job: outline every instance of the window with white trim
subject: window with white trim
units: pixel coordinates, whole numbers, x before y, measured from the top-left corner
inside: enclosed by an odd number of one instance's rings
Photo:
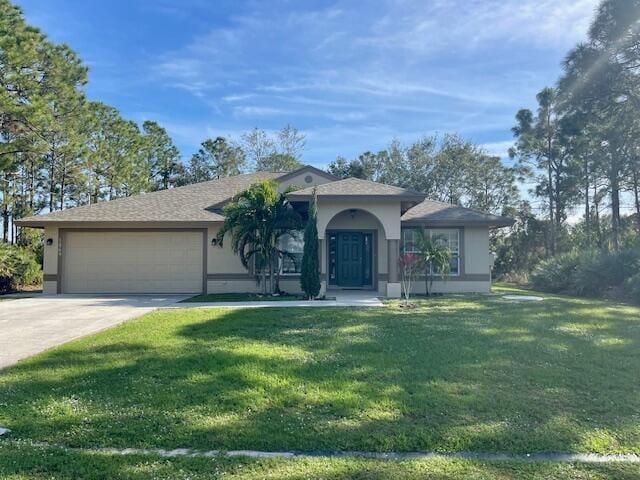
[[[449,275],[458,276],[460,272],[459,239],[459,229],[425,229],[425,233],[431,237],[438,244],[446,246],[451,252],[450,268]],[[419,253],[417,246],[418,232],[419,228],[404,228],[402,231],[402,249],[403,253]],[[438,271],[432,272],[437,275]]]

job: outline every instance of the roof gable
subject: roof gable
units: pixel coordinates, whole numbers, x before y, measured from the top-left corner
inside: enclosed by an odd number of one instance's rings
[[[329,181],[335,181],[339,180],[339,178],[327,172],[310,165],[307,165],[296,170],[286,173],[278,178],[278,182],[282,182],[303,174],[308,173],[312,173],[324,178]]]
[[[401,218],[403,224],[408,224],[442,226],[486,225],[488,226],[501,227],[511,226],[515,221],[507,217],[499,216],[477,210],[437,201],[429,200],[424,201],[408,210]]]
[[[419,200],[424,199],[425,195],[413,190],[394,186],[393,186],[367,180],[351,177],[345,179],[323,184],[316,187],[311,187],[289,193],[290,199],[304,199],[312,196],[315,188],[316,196],[333,197],[391,197],[400,199]]]

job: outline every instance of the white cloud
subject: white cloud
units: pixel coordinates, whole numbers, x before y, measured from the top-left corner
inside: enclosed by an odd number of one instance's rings
[[[288,121],[306,129],[310,136],[308,146],[317,152],[348,153],[349,148],[376,148],[396,136],[410,141],[431,131],[454,132],[483,139],[508,138],[516,109],[533,105],[536,91],[553,82],[559,73],[558,63],[565,51],[584,37],[598,0],[380,0],[374,8],[364,8],[359,0],[339,0],[333,8],[309,9],[307,3],[275,3],[252,2],[238,15],[225,17],[224,27],[215,27],[160,57],[153,71],[155,79],[193,94],[216,115],[200,127],[208,129],[198,133],[186,125],[177,135],[202,139],[208,135],[212,123],[240,131],[257,126],[274,128]],[[485,143],[488,152],[506,158],[510,140]]]
[[[233,109],[235,115],[242,116],[251,117],[270,116],[277,115],[281,115],[289,113],[285,110],[277,108],[268,107],[252,106],[238,106]]]

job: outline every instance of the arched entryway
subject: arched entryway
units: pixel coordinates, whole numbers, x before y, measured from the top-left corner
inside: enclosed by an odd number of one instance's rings
[[[347,208],[336,213],[322,226],[324,239],[323,245],[322,266],[323,277],[327,290],[344,289],[359,289],[380,291],[385,293],[388,276],[387,260],[388,256],[388,247],[385,227],[378,217],[372,213],[362,208]]]

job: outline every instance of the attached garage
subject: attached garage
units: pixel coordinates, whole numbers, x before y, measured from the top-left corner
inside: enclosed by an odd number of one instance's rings
[[[163,294],[203,292],[206,284],[204,273],[206,233],[202,230],[174,230],[116,231],[102,230],[80,231],[67,230],[62,232],[61,259],[62,293],[104,293],[108,294],[121,293],[159,293]]]

